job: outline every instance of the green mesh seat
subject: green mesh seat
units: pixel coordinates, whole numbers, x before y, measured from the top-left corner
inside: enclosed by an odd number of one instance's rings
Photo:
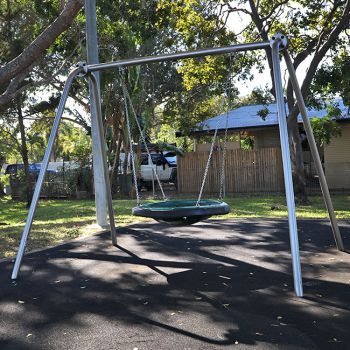
[[[190,225],[208,218],[214,215],[223,215],[229,213],[230,209],[229,205],[227,203],[217,200],[201,200],[198,206],[197,204],[197,200],[170,200],[164,201],[144,204],[136,207],[132,210],[133,215],[152,218],[159,222],[174,225]]]

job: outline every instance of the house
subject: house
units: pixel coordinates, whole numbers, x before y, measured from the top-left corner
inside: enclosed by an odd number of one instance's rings
[[[194,139],[194,152],[209,151],[211,144],[208,142],[201,142],[204,136],[212,136],[216,128],[218,128],[218,134],[224,134],[227,124],[227,129],[230,136],[230,142],[228,142],[228,149],[236,149],[241,148],[241,139],[249,137],[253,141],[254,149],[280,147],[278,122],[277,115],[277,107],[275,103],[264,105],[253,105],[243,106],[220,115],[211,118],[199,124],[197,130],[192,130],[191,135]],[[336,120],[341,128],[341,136],[332,138],[330,144],[318,147],[321,158],[323,162],[326,175],[330,189],[350,189],[350,114],[348,108],[344,105],[342,101],[338,101],[342,116]],[[315,171],[305,134],[302,127],[302,119],[300,114],[297,119],[300,124],[300,131],[303,142],[304,159],[307,175],[314,176]],[[327,115],[327,111],[308,108],[308,116],[310,119],[316,117],[322,118]]]

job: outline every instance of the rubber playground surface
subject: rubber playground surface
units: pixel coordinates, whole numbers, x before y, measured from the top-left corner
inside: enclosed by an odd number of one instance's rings
[[[304,289],[304,298],[298,298],[294,295],[289,246],[288,222],[284,220],[249,219],[245,220],[209,220],[186,227],[173,227],[156,223],[140,223],[118,230],[118,247],[111,246],[108,232],[77,240],[49,249],[26,255],[17,281],[11,281],[12,260],[0,262],[0,349],[37,349],[128,349],[135,350],[148,349],[346,349],[350,349],[350,253],[336,250],[329,222],[324,220],[302,220],[298,221]],[[350,250],[350,220],[339,223],[346,249]]]

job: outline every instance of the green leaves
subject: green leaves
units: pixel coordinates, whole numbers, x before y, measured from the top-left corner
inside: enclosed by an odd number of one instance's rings
[[[220,57],[209,56],[201,59],[189,59],[182,61],[181,67],[179,65],[178,72],[183,76],[183,85],[186,91],[194,90],[197,86],[201,86],[205,85],[208,86],[216,82],[216,83],[222,81],[224,78],[223,72],[224,74],[223,67],[224,59]]]
[[[322,99],[327,99],[336,97],[340,95],[343,100],[345,105],[350,106],[350,58],[349,53],[345,50],[341,50],[337,56],[331,61],[323,64],[316,74],[311,87],[311,91],[315,98]]]
[[[311,123],[316,142],[321,146],[326,145],[330,143],[332,137],[336,137],[341,135],[341,129],[338,123],[330,118],[328,115],[327,117],[319,118],[316,117],[311,119]]]

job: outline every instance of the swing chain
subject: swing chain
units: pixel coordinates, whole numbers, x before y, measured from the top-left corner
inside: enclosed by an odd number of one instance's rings
[[[227,156],[227,138],[228,130],[227,132],[228,126],[228,116],[229,112],[227,110],[226,115],[226,124],[224,138],[223,151],[221,168],[220,185],[219,199],[222,200],[224,195],[224,190],[225,176],[226,154]]]
[[[200,203],[206,180],[210,165],[213,153],[215,142],[217,134],[218,128],[220,121],[220,119],[218,118],[214,135],[213,137],[209,155],[204,173],[203,179],[202,181],[200,190],[196,205],[196,206],[200,206]]]
[[[221,167],[220,186],[219,196],[219,200],[222,200],[224,196],[225,168],[226,163],[227,147],[228,129],[229,109],[228,107],[226,112],[225,129],[224,138],[223,149],[222,162]],[[227,99],[229,99],[227,84],[225,87]],[[223,104],[224,106],[224,101]]]
[[[135,155],[133,150],[133,146],[131,132],[130,121],[128,109],[128,104],[125,92],[125,87],[123,83],[122,86],[124,97],[125,111],[125,115],[129,140],[130,146],[130,153],[131,157],[132,167],[133,178],[135,186],[135,190],[137,206],[141,205],[140,204],[140,197],[138,189],[137,180],[136,168],[135,163]]]
[[[220,184],[219,195],[219,199],[222,200],[223,198],[223,192],[225,176],[225,169],[227,145],[228,127],[228,121],[229,111],[227,107],[226,116],[225,129],[223,149],[223,154],[221,166]],[[197,201],[196,206],[199,206],[206,180],[213,153],[215,142],[217,136],[218,128],[220,122],[220,118],[218,118],[214,134],[212,141],[209,155],[204,173],[203,179],[201,185],[200,192]],[[230,82],[226,82],[224,90],[226,95],[227,99],[229,99],[228,86]],[[230,54],[230,68],[232,65],[232,57]],[[222,101],[222,110],[224,110],[224,98]]]
[[[129,100],[129,104],[130,106],[135,120],[140,134],[141,140],[143,143],[145,147],[148,158],[150,160],[151,164],[152,171],[155,176],[160,188],[162,195],[164,201],[168,200],[164,192],[161,182],[157,173],[154,169],[153,164],[154,164],[148,147],[142,131],[142,129],[138,120],[136,112],[133,105],[132,101],[125,84],[123,79],[121,79],[121,82],[125,100]],[[134,170],[134,178],[136,190],[136,192],[138,206],[140,201],[137,186],[137,177],[135,177],[136,172],[134,164],[133,163]],[[132,148],[131,146],[132,158],[132,159],[134,163],[134,153]],[[130,122],[127,124],[129,129],[128,132],[130,132],[131,134],[130,127]],[[131,138],[130,141],[131,143]]]

